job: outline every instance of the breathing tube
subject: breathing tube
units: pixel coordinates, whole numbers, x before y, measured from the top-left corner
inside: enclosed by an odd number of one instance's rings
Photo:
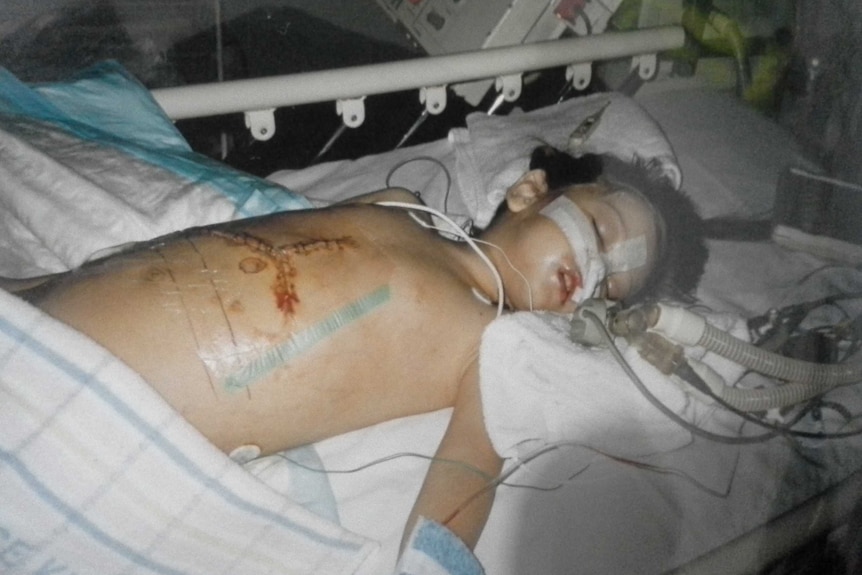
[[[836,387],[862,381],[862,366],[842,364],[821,364],[793,359],[765,350],[733,336],[707,323],[704,318],[688,310],[664,304],[651,304],[621,311],[608,316],[609,329],[613,334],[628,337],[633,337],[649,331],[661,334],[680,344],[702,347],[747,368],[767,376],[789,382],[778,387],[766,389],[739,389],[727,386],[714,378],[704,377],[712,392],[723,401],[741,411],[760,411],[791,406],[804,402]]]

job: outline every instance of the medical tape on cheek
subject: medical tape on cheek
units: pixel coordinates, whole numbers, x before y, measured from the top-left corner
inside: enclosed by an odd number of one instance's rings
[[[559,196],[541,210],[540,214],[552,220],[563,233],[573,251],[583,284],[574,294],[572,300],[578,304],[593,296],[598,286],[605,279],[605,264],[599,251],[597,241],[593,227],[585,215],[577,205],[565,196]]]
[[[647,250],[646,239],[643,234],[634,238],[627,239],[620,242],[613,246],[603,257],[608,274],[616,273],[634,270],[644,266],[647,262]]]

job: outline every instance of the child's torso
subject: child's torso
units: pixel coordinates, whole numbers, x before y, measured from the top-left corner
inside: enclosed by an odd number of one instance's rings
[[[463,373],[476,356],[482,329],[495,316],[492,308],[476,302],[459,269],[447,255],[445,241],[418,228],[401,214],[364,205],[339,210],[246,221],[182,233],[67,276],[38,302],[43,309],[94,338],[138,371],[163,397],[218,446],[226,451],[244,443],[258,444],[266,452],[300,444],[397,417],[451,406]]]

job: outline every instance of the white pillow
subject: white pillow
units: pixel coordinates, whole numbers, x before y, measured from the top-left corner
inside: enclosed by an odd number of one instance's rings
[[[530,154],[539,145],[548,144],[560,149],[566,149],[571,133],[589,116],[595,113],[607,104],[598,124],[587,140],[578,148],[577,153],[599,153],[613,155],[625,161],[631,161],[637,158],[656,161],[669,181],[678,189],[682,179],[673,149],[658,124],[632,98],[616,93],[601,93],[570,100],[526,113],[513,113],[507,116],[491,116],[475,113],[467,117],[467,127],[451,130],[449,137],[456,149],[456,176],[467,205],[479,226],[486,225],[505,195],[505,191],[528,169]]]

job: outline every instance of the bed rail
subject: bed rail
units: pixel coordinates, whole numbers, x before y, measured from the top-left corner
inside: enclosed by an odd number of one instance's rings
[[[267,113],[277,108],[319,102],[356,100],[370,95],[454,84],[473,80],[501,78],[524,72],[563,66],[583,65],[599,60],[648,55],[681,47],[684,41],[684,30],[677,25],[625,32],[612,32],[593,36],[564,39],[439,56],[280,76],[158,89],[152,94],[169,117],[176,120],[243,112],[248,115],[257,112]]]

